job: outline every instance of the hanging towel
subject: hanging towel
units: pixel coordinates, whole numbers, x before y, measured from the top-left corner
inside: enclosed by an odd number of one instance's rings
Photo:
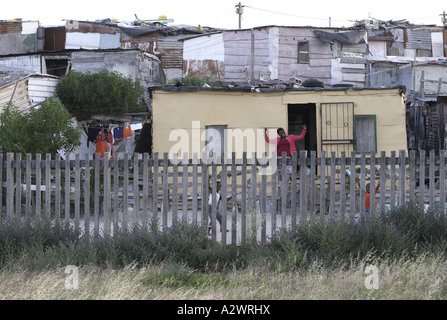
[[[130,126],[132,131],[138,130],[142,129],[143,125],[142,123],[139,123],[135,124],[131,124]]]
[[[123,138],[123,127],[119,126],[121,127],[116,127],[113,131],[113,132],[115,139],[118,139]]]
[[[126,126],[124,127],[123,128],[123,138],[125,138],[129,137],[133,135],[132,132],[131,128],[130,126]]]

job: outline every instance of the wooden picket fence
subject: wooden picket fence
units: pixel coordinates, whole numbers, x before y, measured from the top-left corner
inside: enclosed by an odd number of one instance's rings
[[[377,213],[396,208],[412,202],[445,215],[445,152],[419,152],[411,151],[407,156],[405,151],[393,152],[387,157],[383,151],[378,156],[371,154],[341,153],[340,157],[322,152],[318,159],[314,151],[308,153],[302,151],[289,158],[283,156],[270,158],[244,155],[238,159],[234,154],[219,161],[206,161],[195,156],[191,159],[169,159],[166,153],[160,156],[156,152],[151,159],[148,154],[135,154],[132,158],[126,153],[100,159],[98,155],[75,155],[74,160],[60,158],[37,154],[34,158],[28,154],[24,160],[20,154],[0,154],[0,223],[13,219],[27,223],[38,217],[47,217],[61,223],[65,223],[88,235],[97,235],[135,226],[154,227],[161,231],[181,219],[189,223],[209,225],[209,194],[213,213],[217,208],[222,216],[222,233],[216,219],[211,219],[212,239],[226,243],[240,243],[254,238],[259,241],[267,241],[279,228],[294,228],[297,223],[317,218],[354,220],[365,207],[363,191],[367,183],[381,186],[375,199],[371,196],[371,208],[377,200]],[[222,184],[221,197],[224,201],[217,207],[216,194],[217,180]],[[266,170],[269,165],[273,170]],[[360,178],[357,184],[356,175]]]

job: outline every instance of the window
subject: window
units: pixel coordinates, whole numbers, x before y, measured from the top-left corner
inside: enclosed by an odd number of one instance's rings
[[[225,150],[225,129],[228,127],[225,125],[215,125],[213,126],[206,126],[206,140],[205,144],[207,153],[209,157],[219,157]]]
[[[366,152],[370,153],[373,152],[377,152],[376,125],[376,115],[365,115],[363,116],[355,116],[354,121],[355,142],[355,146],[356,152]]]
[[[309,42],[298,42],[298,63],[309,63]]]

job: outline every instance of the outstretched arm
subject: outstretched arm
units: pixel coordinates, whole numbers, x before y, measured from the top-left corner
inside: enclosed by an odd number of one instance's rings
[[[296,136],[298,135],[289,135],[289,137],[291,137],[293,141],[301,140],[302,139],[305,137],[307,130],[307,126],[305,125],[303,125],[303,130],[300,135]]]
[[[271,143],[276,143],[277,141],[277,139],[270,139],[267,134],[267,128],[264,129],[265,134],[264,134],[266,142]]]

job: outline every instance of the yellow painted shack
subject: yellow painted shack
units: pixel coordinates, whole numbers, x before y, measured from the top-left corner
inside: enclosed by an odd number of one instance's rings
[[[332,88],[290,88],[284,89],[272,88],[228,87],[214,88],[175,86],[170,85],[152,88],[153,152],[183,154],[187,151],[190,159],[195,151],[199,154],[212,150],[222,152],[251,152],[268,151],[269,144],[264,140],[264,128],[272,129],[267,132],[271,138],[277,138],[276,129],[280,127],[284,128],[288,134],[300,134],[304,124],[308,127],[305,139],[296,142],[297,150],[317,151],[319,157],[323,149],[327,154],[334,151],[338,157],[343,150],[349,155],[353,151],[358,152],[379,153],[384,150],[388,156],[392,151],[407,150],[405,110],[405,87],[375,88],[338,87]]]

